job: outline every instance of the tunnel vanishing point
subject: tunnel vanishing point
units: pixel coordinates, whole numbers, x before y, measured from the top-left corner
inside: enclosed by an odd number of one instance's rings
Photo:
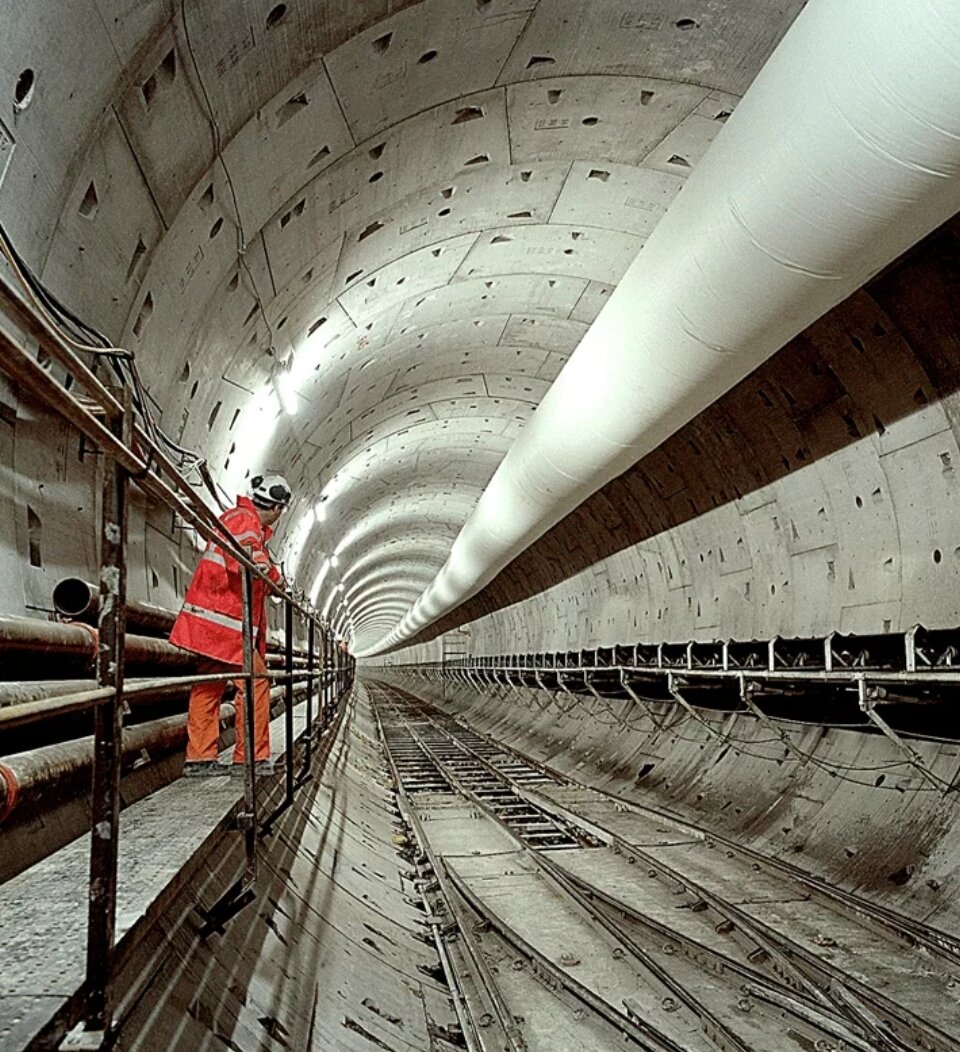
[[[960,1049],[960,286],[960,4],[945,0],[0,0],[0,796],[0,1049],[172,1052],[950,1052]],[[207,762],[204,778],[182,776],[199,687],[219,697],[220,747],[264,729],[244,697],[262,696],[271,754]],[[268,546],[280,580],[224,516],[268,472],[293,491]],[[215,666],[168,639],[180,608],[234,633],[241,664]],[[183,606],[192,577],[219,565],[236,608]]]

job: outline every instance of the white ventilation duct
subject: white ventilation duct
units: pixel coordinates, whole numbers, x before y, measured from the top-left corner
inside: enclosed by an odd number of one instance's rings
[[[960,209],[960,3],[956,0],[810,0],[630,268],[496,473],[458,537],[442,570],[397,627],[368,654],[402,642],[476,593],[518,554],[595,491],[644,456],[903,251]]]

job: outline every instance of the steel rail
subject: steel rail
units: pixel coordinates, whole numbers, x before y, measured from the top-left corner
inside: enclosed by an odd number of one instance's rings
[[[454,779],[459,791],[470,798],[490,817],[504,828],[521,846],[529,849],[534,860],[572,898],[606,930],[621,941],[649,972],[701,1020],[703,1034],[721,1049],[749,1052],[750,1047],[697,998],[671,976],[644,948],[624,934],[614,921],[602,914],[590,900],[594,896],[604,898],[603,894],[585,883],[580,883],[550,860],[548,852],[527,844],[498,812],[449,771],[449,764],[424,740],[421,729],[410,732],[430,759],[442,771],[447,770],[446,777]],[[527,786],[517,782],[488,759],[477,753],[434,717],[428,717],[433,725],[462,751],[471,753],[500,780],[511,784],[519,799],[529,799]],[[810,1018],[811,1014],[825,1009],[822,1001],[813,995],[806,1012],[795,1013],[798,1019],[817,1029],[820,1033],[849,1040],[851,1036],[847,1029],[824,1024]],[[715,957],[723,960],[732,969],[750,980],[770,984],[768,978],[710,950]],[[693,946],[699,951],[709,949],[664,927],[656,932]],[[567,810],[565,816],[568,822],[584,821],[581,817]],[[861,1041],[860,1052],[872,1052],[873,1047]],[[616,904],[625,915],[630,911]],[[645,920],[641,914],[635,914],[636,920]],[[782,964],[789,968],[789,960]],[[408,719],[405,726],[412,727]]]
[[[628,938],[596,910],[586,897],[557,878],[556,871],[544,865],[544,849],[531,845],[482,797],[468,787],[455,773],[447,775],[461,794],[471,800],[506,832],[553,881],[584,912],[596,923],[625,946],[641,965],[655,980],[676,997],[700,1020],[702,1035],[722,1052],[753,1052],[750,1046],[746,1044],[695,997],[678,983],[638,944]],[[520,799],[519,783],[514,782],[481,758],[481,763],[503,783],[510,784]],[[427,753],[443,769],[449,770],[449,765],[429,745],[424,744]],[[672,1040],[665,1034],[658,1032],[654,1036],[668,1047]],[[448,734],[450,741],[457,741],[453,735]],[[469,752],[469,747],[460,747]],[[656,1031],[651,1023],[646,1024]]]
[[[497,1032],[504,1043],[501,1047],[509,1052],[527,1052],[527,1046],[501,995],[496,983],[477,946],[472,933],[454,904],[452,892],[446,876],[425,835],[415,808],[404,790],[404,781],[395,763],[379,713],[374,706],[374,715],[380,740],[384,745],[385,757],[403,806],[401,810],[413,831],[419,847],[429,861],[430,867],[438,882],[439,891],[449,914],[456,924],[476,986],[493,1010],[491,1017],[498,1025]],[[452,980],[451,990],[455,991],[454,1005],[469,1049],[485,1049],[487,1045],[480,1022],[477,1018],[455,970],[448,967],[446,945],[440,926],[430,921],[430,929],[445,972]]]
[[[939,1028],[882,995],[836,966],[831,965],[709,891],[665,863],[612,833],[607,834],[621,851],[643,859],[646,864],[709,904],[720,914],[727,917],[768,952],[773,952],[782,966],[786,966],[807,992],[812,994],[810,980],[794,960],[802,960],[805,966],[827,980],[819,989],[837,1012],[891,1052],[900,1052],[904,1049],[935,1049],[950,1052],[958,1047],[957,1043]],[[638,811],[648,813],[677,827],[745,852],[753,853],[734,842],[654,809],[636,805],[601,790],[595,790],[601,795]],[[570,779],[549,767],[470,728],[472,733],[492,744],[502,753],[515,755],[525,762],[545,771],[558,783],[568,783]],[[900,1034],[891,1033],[873,1014],[876,1010],[895,1019],[908,1036],[917,1035],[917,1044],[903,1045]],[[578,821],[583,821],[574,810],[541,799],[540,806],[548,806]],[[432,706],[401,688],[392,688],[409,695],[421,711]],[[518,787],[518,795],[526,796],[531,790]],[[902,929],[892,932],[902,941],[905,935]],[[444,729],[447,735],[456,738],[449,729]],[[597,822],[587,823],[597,828]]]
[[[679,930],[660,923],[646,914],[568,871],[562,871],[548,858],[543,858],[543,864],[580,888],[581,892],[600,902],[610,913],[620,915],[632,923],[645,929],[658,938],[677,943],[688,950],[695,960],[705,957],[712,961],[714,968],[733,973],[746,982],[758,984],[754,996],[767,997],[800,1018],[863,1052],[875,1052],[874,1048],[847,1027],[844,1019],[818,990],[808,982],[798,983],[794,969],[788,960],[785,976],[775,970],[762,971],[754,964],[747,964]],[[783,971],[784,962],[775,951],[769,954]],[[754,948],[767,949],[757,939],[751,941]],[[730,934],[736,934],[735,926]]]
[[[960,940],[946,932],[900,914],[834,886],[795,866],[757,851],[718,832],[657,808],[639,803],[598,788],[592,790],[621,806],[655,817],[693,835],[716,842],[772,873],[787,877],[819,898],[842,908],[845,914],[880,926],[899,941],[908,944],[917,943],[948,961],[952,968],[960,967]],[[503,752],[513,754],[559,783],[571,781],[565,774],[547,763],[522,753],[508,745],[472,728],[473,732]]]
[[[851,1025],[859,1027],[864,1036],[890,1052],[903,1052],[907,1049],[941,1049],[945,1052],[956,1047],[950,1037],[897,1004],[872,991],[861,982],[841,969],[830,966],[798,944],[709,890],[680,871],[645,851],[638,845],[612,835],[614,848],[622,854],[630,854],[643,862],[651,871],[655,870],[734,925],[775,960],[780,969],[799,983],[815,1004],[819,993],[828,1005]],[[865,1007],[861,1000],[894,1016],[900,1016],[900,1024],[904,1029],[924,1035],[919,1044],[907,1046]],[[819,983],[809,980],[806,969],[822,976]]]
[[[679,1052],[683,1047],[647,1020],[622,1012],[557,966],[516,932],[505,924],[478,899],[456,873],[447,869],[447,875],[460,895],[512,944],[519,949],[555,980],[627,1037],[645,1048],[669,1052]],[[455,790],[471,801],[493,820],[503,827],[522,849],[530,847],[522,837],[489,806],[488,801],[467,785],[455,770],[424,739],[421,733],[405,718],[405,726],[430,761],[438,767]],[[716,1045],[724,1052],[753,1052],[731,1036],[730,1043]],[[574,895],[567,895],[594,920],[596,912]],[[508,782],[500,772],[490,771],[496,781]],[[663,983],[662,970],[651,971],[657,981]],[[620,934],[605,927],[618,941],[623,941]],[[668,980],[664,985],[674,993],[675,984]],[[531,858],[538,860],[539,852],[531,847]],[[648,961],[638,956],[638,960],[645,968]],[[446,738],[455,741],[451,735],[443,734]],[[704,1035],[710,1040],[705,1027]]]
[[[552,962],[489,909],[456,872],[448,867],[446,871],[451,882],[461,896],[506,941],[532,962],[538,970],[575,997],[594,1013],[616,1029],[623,1037],[649,1052],[690,1052],[687,1048],[660,1032],[647,1021],[621,1012]]]

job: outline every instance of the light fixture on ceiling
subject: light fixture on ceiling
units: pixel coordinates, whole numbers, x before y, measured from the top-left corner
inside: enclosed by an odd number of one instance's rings
[[[286,557],[286,571],[289,578],[294,578],[305,547],[316,518],[314,509],[308,507],[291,535],[290,545]]]
[[[291,416],[295,415],[298,409],[298,403],[295,379],[291,368],[285,368],[276,376],[275,385],[281,406],[286,414]]]
[[[229,490],[239,489],[244,483],[244,472],[261,461],[273,438],[281,410],[278,394],[274,384],[267,382],[248,402],[241,412],[242,427],[237,429],[234,450],[230,458],[231,470],[225,473],[224,485]]]
[[[316,605],[323,582],[330,568],[330,560],[326,558],[321,565],[315,577],[310,593],[310,601],[312,605]]]

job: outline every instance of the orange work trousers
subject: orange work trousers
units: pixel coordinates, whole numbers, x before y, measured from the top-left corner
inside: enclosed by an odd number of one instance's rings
[[[218,756],[221,700],[225,684],[222,680],[195,684],[190,693],[187,725],[188,737],[186,761],[216,760]],[[257,678],[254,685],[254,751],[256,760],[269,759],[271,754],[269,729],[270,709],[270,680]],[[244,758],[244,724],[245,682],[242,678],[234,680],[237,691],[235,702],[235,724],[236,734],[233,758],[234,763],[242,763]],[[198,673],[206,675],[234,671],[234,667],[203,658],[198,667]],[[254,671],[259,674],[268,671],[259,653],[254,653]]]

